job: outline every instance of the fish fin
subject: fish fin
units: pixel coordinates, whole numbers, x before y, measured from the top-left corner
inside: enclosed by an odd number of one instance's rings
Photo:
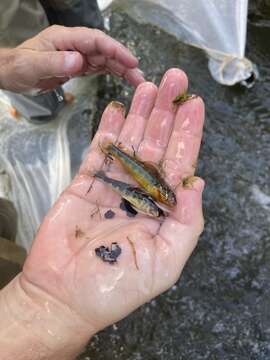
[[[164,180],[161,173],[161,165],[157,165],[156,163],[152,162],[142,162],[141,160],[141,164],[145,167],[144,168],[149,171],[149,173],[155,177],[160,181],[164,181]]]
[[[103,170],[99,170],[91,176],[96,177],[102,179],[107,178],[107,177],[104,171]]]
[[[138,213],[138,209],[137,209],[127,200],[123,198],[122,199],[122,203],[124,204],[125,210],[126,211],[130,212],[134,214],[137,214]]]
[[[138,159],[136,155],[136,151],[133,145],[132,144],[132,148],[133,154],[132,154],[130,149],[126,147],[120,142],[118,142],[115,146],[126,154],[136,159],[137,161]]]
[[[110,153],[108,149],[107,149],[110,144],[111,144],[110,142],[106,142],[102,144],[99,141],[98,146],[100,150],[105,156],[105,164],[107,163],[108,159],[111,161],[113,161],[114,160]]]

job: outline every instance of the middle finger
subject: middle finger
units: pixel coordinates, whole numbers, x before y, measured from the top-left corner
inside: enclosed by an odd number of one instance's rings
[[[145,130],[142,142],[139,147],[138,154],[144,161],[149,161],[157,163],[162,159],[168,144],[168,143],[173,126],[175,117],[175,113],[177,108],[173,102],[176,96],[185,92],[188,86],[188,80],[186,74],[179,69],[170,69],[165,74],[160,84],[156,101]]]

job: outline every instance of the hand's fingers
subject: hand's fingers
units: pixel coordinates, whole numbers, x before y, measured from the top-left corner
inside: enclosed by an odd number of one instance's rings
[[[132,85],[136,87],[141,83],[146,81],[145,80],[142,71],[137,68],[132,68],[132,69],[125,67],[120,63],[117,61],[113,59],[108,59],[107,58],[105,67],[106,65],[107,72],[111,73],[115,75],[120,76],[124,78]]]
[[[34,75],[40,79],[45,79],[55,77],[64,77],[73,76],[79,73],[83,66],[84,60],[81,54],[77,52],[67,51],[38,52],[29,50],[25,50],[30,53],[24,55],[28,56],[27,63],[29,68]]]
[[[145,81],[141,71],[137,68],[133,68],[131,69],[125,66],[118,61],[114,59],[109,59],[101,55],[97,55],[93,57],[92,56],[88,57],[88,71],[95,72],[107,72],[124,78],[132,85],[136,87],[141,83]]]
[[[162,225],[156,240],[156,248],[155,267],[154,272],[157,279],[156,284],[156,292],[159,293],[165,290],[178,280],[180,274],[186,262],[197,244],[198,238],[202,231],[204,223],[202,209],[202,193],[204,186],[204,181],[198,177],[191,187],[186,189],[179,186],[177,190],[177,198],[178,204],[173,214],[166,219]],[[159,271],[164,268],[163,272]]]
[[[12,60],[7,66],[7,70],[10,74],[9,79],[9,86],[6,87],[13,91],[20,91],[29,90],[29,88],[37,88],[41,81],[56,78],[63,78],[75,75],[80,72],[84,61],[82,55],[76,52],[46,51],[38,51],[22,48],[17,48],[11,51],[13,52]]]
[[[104,68],[107,60],[106,56],[105,56],[102,54],[98,54],[93,56],[89,55],[87,56],[87,60],[90,66],[92,66],[94,68]],[[121,65],[120,64],[121,68],[125,68],[123,67],[125,66]]]
[[[174,98],[186,91],[188,84],[187,77],[184,72],[178,69],[170,69],[164,75],[159,88],[156,102],[149,119],[144,135],[143,140],[139,148],[139,156],[146,161],[159,162],[162,158],[166,149],[173,126],[176,108],[173,102]]]
[[[88,174],[92,172],[101,168],[104,162],[104,154],[102,154],[100,147],[104,142],[109,141],[116,142],[122,127],[125,120],[125,109],[123,104],[114,101],[109,104],[105,110],[102,116],[100,124],[97,132],[91,144],[89,152],[86,158],[83,162],[79,170],[79,174]]]
[[[137,150],[142,138],[147,122],[155,101],[157,93],[157,87],[153,83],[149,82],[143,82],[137,89],[133,97],[132,103],[127,117],[119,136],[118,141],[121,145],[131,153]],[[123,171],[122,167],[117,161],[113,161],[110,165],[110,171]]]
[[[127,70],[124,76],[124,77],[129,83],[135,87],[136,87],[140,84],[144,82],[145,82],[145,80],[143,74],[141,70],[137,68],[135,68]]]
[[[179,107],[175,119],[174,126],[163,161],[163,169],[168,183],[173,187],[180,183],[181,178],[189,176],[194,174],[195,170],[201,142],[204,119],[204,104],[201,98],[197,97],[188,101]]]
[[[154,104],[156,99],[157,91],[157,87],[153,83],[149,82],[144,82],[137,88],[133,98],[129,113],[126,120],[119,137],[119,142],[132,151],[133,147],[136,151],[142,139],[146,125]]]
[[[194,233],[198,235],[200,234],[203,228],[202,202],[202,193],[205,185],[204,180],[198,177],[191,177],[190,182],[185,185],[179,185],[176,190],[177,204],[170,215],[181,224],[183,225],[192,227]]]
[[[169,217],[166,218],[161,227],[159,234],[163,239],[171,244],[177,243],[179,239],[183,239],[182,241],[188,242],[182,234],[183,232],[192,234],[192,236],[197,237],[201,234],[204,225],[202,207],[202,194],[204,187],[204,181],[198,177],[193,177],[193,181],[185,187],[179,185],[176,190],[177,205],[171,212]],[[192,247],[194,247],[193,243]]]
[[[98,32],[96,35],[95,41],[97,49],[98,49],[99,53],[104,54],[107,58],[111,58],[116,60],[123,64],[125,66],[129,68],[133,68],[137,66],[138,64],[138,59],[123,45],[119,42],[109,36],[105,34],[101,31],[99,30],[95,30]]]
[[[55,25],[43,31],[40,36],[46,40],[52,42],[57,50],[76,50],[86,55],[102,55],[108,58],[115,59],[128,68],[135,68],[138,64],[138,60],[125,46],[99,30],[95,30],[82,27],[70,28]]]

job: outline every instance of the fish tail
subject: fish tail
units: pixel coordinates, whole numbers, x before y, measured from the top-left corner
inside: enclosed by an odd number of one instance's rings
[[[105,181],[107,178],[107,177],[104,171],[102,170],[100,170],[96,172],[93,176]]]
[[[120,194],[124,192],[127,185],[127,184],[124,183],[115,179],[108,177],[103,170],[98,170],[93,176],[101,180],[106,184],[110,186],[113,190]]]

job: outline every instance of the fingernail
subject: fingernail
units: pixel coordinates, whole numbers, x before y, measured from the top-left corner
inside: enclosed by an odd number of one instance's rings
[[[66,72],[73,70],[74,67],[77,62],[78,58],[78,56],[76,52],[66,52],[65,54],[64,67],[64,71],[68,71]]]
[[[124,104],[120,103],[122,102],[115,101],[111,101],[109,105],[113,108],[117,110],[118,111],[123,111],[121,112],[125,113],[125,108]]]

